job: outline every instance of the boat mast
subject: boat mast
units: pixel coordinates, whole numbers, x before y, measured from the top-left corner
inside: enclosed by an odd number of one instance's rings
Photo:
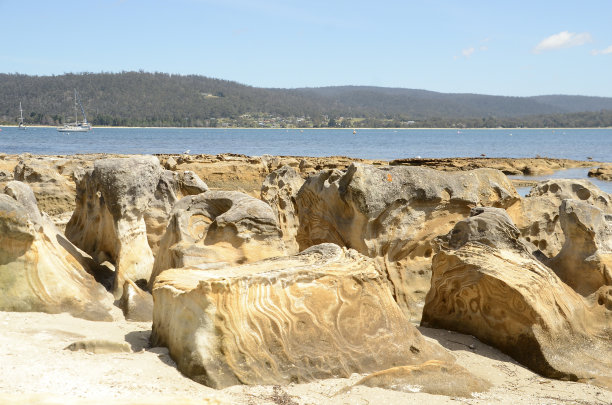
[[[78,119],[77,98],[77,94],[76,89],[74,89],[75,103],[75,125],[78,125]]]
[[[22,104],[20,101],[20,125],[23,125],[23,115]]]
[[[87,124],[87,120],[86,115],[84,109],[80,100],[80,98],[78,98],[78,103],[81,109],[82,113],[84,119],[83,124]],[[76,93],[75,94],[76,96]],[[76,100],[76,97],[75,98]]]

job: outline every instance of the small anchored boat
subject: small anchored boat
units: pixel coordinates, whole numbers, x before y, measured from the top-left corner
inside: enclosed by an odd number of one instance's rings
[[[92,127],[87,121],[86,115],[75,88],[74,92],[75,102],[75,122],[73,123],[66,124],[62,127],[58,127],[56,131],[63,132],[86,132],[91,131]],[[79,105],[83,116],[83,121],[81,122],[78,121],[78,109]]]

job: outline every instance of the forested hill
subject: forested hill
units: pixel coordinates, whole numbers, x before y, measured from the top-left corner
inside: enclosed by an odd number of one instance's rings
[[[612,98],[555,95],[531,97],[508,97],[471,94],[449,94],[420,90],[358,86],[290,89],[272,89],[251,87],[234,82],[198,76],[188,76],[140,72],[117,73],[98,73],[68,74],[57,76],[31,76],[16,74],[0,74],[0,123],[15,124],[19,115],[19,102],[22,103],[27,123],[57,125],[74,119],[73,90],[77,90],[89,119],[94,125],[161,126],[380,126],[533,126],[612,126]]]

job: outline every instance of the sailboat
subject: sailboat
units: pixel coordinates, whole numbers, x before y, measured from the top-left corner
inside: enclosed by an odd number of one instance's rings
[[[62,127],[58,127],[57,130],[60,132],[87,132],[92,129],[91,125],[87,121],[86,117],[85,112],[75,89],[74,91],[75,103],[75,122],[73,123],[66,124]],[[78,109],[79,105],[82,112],[83,118],[83,122],[78,122]]]
[[[23,112],[21,101],[20,104],[20,113],[19,124],[18,128],[25,131],[26,127],[24,123]]]

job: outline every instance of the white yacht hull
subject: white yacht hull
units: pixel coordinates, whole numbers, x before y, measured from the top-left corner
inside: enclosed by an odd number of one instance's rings
[[[91,129],[91,127],[71,126],[66,126],[62,127],[58,127],[57,130],[59,132],[89,132]]]

